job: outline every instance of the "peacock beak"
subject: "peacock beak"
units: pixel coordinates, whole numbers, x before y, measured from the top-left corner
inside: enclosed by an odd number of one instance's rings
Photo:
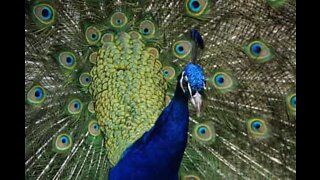
[[[202,98],[201,94],[197,91],[196,92],[191,98],[191,102],[195,109],[196,109],[197,113],[197,117],[198,117],[200,116],[200,112],[202,103]]]

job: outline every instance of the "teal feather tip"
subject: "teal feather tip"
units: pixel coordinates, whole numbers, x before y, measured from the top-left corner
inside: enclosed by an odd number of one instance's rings
[[[100,134],[100,127],[97,121],[93,120],[89,122],[88,127],[88,132],[91,134],[89,135],[95,136],[99,136]]]
[[[90,26],[86,28],[85,32],[85,36],[87,41],[89,45],[96,45],[99,41],[101,37],[101,31],[97,29],[97,28],[93,26]]]
[[[59,135],[53,140],[53,148],[54,146],[53,150],[56,152],[61,153],[68,151],[71,148],[73,143],[72,140],[71,136],[67,134],[63,133]]]
[[[30,89],[27,94],[26,97],[27,95],[26,100],[26,102],[31,105],[40,105],[45,101],[46,97],[46,93],[45,89],[42,86],[36,85],[31,88]]]
[[[207,14],[207,13],[209,9],[209,0],[185,0],[184,3],[185,11],[186,15],[194,18],[198,18],[201,19],[203,15]]]
[[[291,113],[291,114],[295,114],[296,110],[296,93],[293,93],[289,94],[286,98],[286,103],[288,108]]]
[[[163,67],[162,71],[163,75],[166,80],[172,80],[175,76],[176,72],[175,74],[175,69],[173,67],[169,66],[164,66],[166,67]]]
[[[176,42],[175,42],[172,47],[172,51],[174,56],[180,59],[188,59],[186,58],[190,57],[191,51],[192,49],[192,45],[191,41],[185,40],[180,40]]]
[[[250,60],[251,59],[255,62],[260,63],[264,63],[271,60],[274,56],[273,50],[267,44],[262,41],[258,40],[256,40],[251,42],[246,46],[244,48],[245,53],[249,56]]]
[[[76,61],[76,57],[75,54],[69,51],[63,51],[65,52],[61,52],[58,56],[57,59],[60,66],[64,69],[69,70],[73,70],[75,67],[77,63]]]
[[[211,144],[215,142],[216,134],[215,129],[212,123],[210,122],[205,122],[207,123],[196,124],[198,125],[194,126],[193,135],[195,137],[195,141],[206,144]]]
[[[73,115],[75,115],[81,113],[83,106],[82,102],[78,99],[72,99],[72,101],[71,99],[67,105],[67,110],[68,114]]]
[[[32,9],[32,14],[34,18],[34,19],[39,25],[46,26],[51,25],[55,22],[55,18],[56,14],[54,9],[51,5],[44,3],[42,4],[35,4]]]
[[[86,73],[82,73],[79,77],[79,83],[82,85],[80,86],[87,87],[88,87],[92,81],[92,78],[88,72],[84,72]]]
[[[247,120],[247,131],[249,135],[252,139],[259,140],[268,138],[270,135],[270,130],[268,126],[267,127],[267,123],[264,119],[258,118],[254,118]]]

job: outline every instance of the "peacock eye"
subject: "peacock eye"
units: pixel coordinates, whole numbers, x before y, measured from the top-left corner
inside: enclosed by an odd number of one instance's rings
[[[118,12],[114,13],[111,17],[111,18],[110,22],[112,26],[116,28],[120,28],[126,25],[128,21],[127,17],[124,13],[120,12]]]
[[[261,139],[267,137],[268,133],[268,129],[266,124],[264,120],[262,119],[256,118],[252,118],[247,121],[248,134],[252,137],[256,139]]]
[[[175,69],[174,68],[169,66],[165,66],[165,68],[164,66],[162,72],[165,79],[170,80],[174,78],[175,76]]]
[[[96,44],[99,40],[101,35],[101,32],[95,27],[91,26],[86,29],[86,34],[85,32],[87,42],[91,45],[92,45]]]
[[[70,69],[70,70],[74,68],[76,64],[75,57],[76,56],[72,53],[67,51],[65,52],[61,52],[59,55],[58,59],[59,63],[62,67],[66,69]]]
[[[291,104],[295,109],[296,107],[296,96],[294,95],[291,99]]]
[[[173,52],[174,56],[177,56],[175,57],[183,59],[185,58],[189,55],[192,49],[192,45],[191,42],[190,42],[186,40],[181,40],[174,43],[173,48]]]
[[[197,176],[193,175],[187,175],[185,176],[184,176],[183,180],[199,180],[201,179]]]
[[[68,105],[67,109],[70,115],[71,114],[79,114],[82,110],[82,104],[80,100],[78,99],[74,99],[70,101]]]
[[[198,131],[198,134],[202,136],[206,134],[206,127],[200,127]]]
[[[252,44],[250,49],[252,54],[257,57],[260,55],[262,49],[262,45],[258,43],[253,43],[255,44]]]
[[[187,14],[188,15],[193,17],[197,17],[196,18],[204,14],[205,13],[208,6],[208,0],[185,0],[185,10]]]
[[[56,151],[57,150],[60,152],[62,152],[69,149],[72,145],[72,141],[70,136],[66,134],[61,134],[59,135],[58,135],[56,139],[54,144],[55,144]]]
[[[252,122],[252,129],[256,131],[260,131],[259,130],[261,127],[261,122],[257,121],[253,121],[255,122]]]
[[[98,123],[96,122],[98,121],[93,120],[91,121],[90,122],[88,126],[88,130],[89,132],[92,136],[96,136],[100,135],[100,127]]]
[[[38,4],[40,5],[35,5],[33,9],[33,13],[36,18],[42,23],[45,24],[49,24],[53,22],[54,18],[54,11],[52,7],[50,5],[46,4]]]
[[[52,10],[48,7],[44,7],[42,10],[41,14],[43,19],[46,20],[50,20],[52,17]]]
[[[69,141],[67,137],[66,136],[62,136],[64,137],[61,137],[61,143],[65,145],[69,144]]]
[[[197,0],[190,0],[188,6],[191,11],[196,13],[200,11],[201,9],[201,5],[199,1]]]
[[[152,38],[155,33],[156,29],[154,23],[152,21],[148,20],[145,20],[141,22],[140,25],[139,30],[140,28],[140,32],[144,37],[148,38]]]
[[[79,81],[82,86],[85,87],[89,86],[92,80],[92,79],[89,73],[87,72],[83,73],[79,76]]]
[[[123,22],[122,21],[121,19],[116,19],[116,24],[119,25]]]
[[[182,54],[184,53],[184,47],[180,45],[176,45],[175,49],[177,53],[181,55]]]
[[[224,75],[217,75],[215,78],[215,84],[216,82],[217,86],[221,86],[219,87],[223,86],[224,80]]]
[[[212,81],[214,87],[217,92],[227,92],[231,90],[234,86],[234,81],[232,77],[228,74],[224,72],[220,71],[218,71],[214,73]]]
[[[287,104],[288,108],[292,111],[296,111],[296,95],[294,92],[293,94],[289,94],[287,97]]]
[[[194,135],[196,139],[196,141],[207,143],[211,143],[214,142],[215,138],[215,131],[213,125],[209,123],[201,123],[203,124],[199,124],[194,127]]]
[[[28,91],[27,96],[27,102],[31,104],[40,104],[44,102],[46,94],[44,88],[40,86],[39,87],[38,85],[33,87]]]
[[[254,41],[250,43],[249,44],[249,45],[245,47],[245,51],[248,56],[256,62],[261,63],[271,60],[273,56],[271,49],[263,42],[261,41]]]
[[[143,34],[147,34],[146,35],[150,33],[149,29],[148,28],[144,28],[143,30]]]
[[[36,89],[35,87],[35,91],[34,95],[37,100],[41,100],[43,96],[43,90],[41,88],[37,87]]]

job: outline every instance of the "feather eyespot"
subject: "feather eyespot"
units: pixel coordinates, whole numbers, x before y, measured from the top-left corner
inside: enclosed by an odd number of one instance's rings
[[[295,109],[296,107],[296,96],[295,96],[291,98],[291,104]]]
[[[272,59],[273,55],[271,48],[269,48],[267,44],[261,41],[258,40],[250,42],[245,48],[245,51],[248,56],[253,60],[258,63],[263,63],[268,61]]]
[[[188,6],[191,11],[196,13],[200,11],[202,7],[201,6],[200,2],[197,0],[190,0]]]
[[[287,105],[289,109],[290,110],[294,112],[296,111],[296,94],[294,93],[292,94],[291,94],[287,96],[287,100],[285,101],[287,101]]]
[[[92,79],[89,73],[88,72],[84,72],[86,73],[82,73],[79,77],[79,80],[80,84],[84,87],[88,87],[92,81]]]
[[[184,176],[183,180],[199,180],[201,179],[197,176],[193,175],[187,175],[185,176]]]
[[[194,127],[194,132],[195,140],[199,142],[206,143],[211,143],[215,141],[215,130],[213,124],[209,123],[201,123],[203,124],[199,124]]]
[[[48,4],[38,4],[33,7],[33,13],[37,20],[41,23],[45,25],[49,25],[53,23],[54,21],[55,16],[55,12],[53,8]]]
[[[185,3],[185,10],[187,15],[197,18],[200,18],[200,16],[207,12],[208,7],[207,9],[209,3],[208,0],[186,0]]]
[[[116,28],[120,28],[126,25],[128,21],[127,17],[124,13],[120,12],[118,12],[114,13],[111,17],[111,25]]]
[[[156,30],[155,26],[153,22],[149,20],[145,20],[141,22],[140,25],[139,30],[140,28],[140,32],[143,36],[143,37],[147,38],[151,38],[155,36],[154,35],[156,31]]]
[[[94,136],[99,136],[100,134],[100,127],[98,123],[96,122],[98,121],[93,120],[89,123],[88,128],[88,130],[91,135]]]
[[[182,59],[186,58],[190,53],[192,49],[192,45],[191,42],[190,42],[186,40],[181,40],[176,42],[175,42],[173,46],[173,53],[175,57]]]
[[[223,93],[231,91],[235,86],[235,82],[233,78],[228,73],[221,71],[216,71],[213,76],[212,81],[213,86],[215,91],[219,93]]]
[[[85,35],[87,42],[91,45],[95,45],[98,41],[99,43],[100,36],[101,38],[101,33],[97,28],[93,26],[89,26],[86,30]]]
[[[170,80],[175,77],[175,69],[174,68],[169,66],[165,66],[162,71],[163,75],[165,79]]]
[[[257,139],[262,139],[267,137],[269,131],[267,126],[265,120],[258,118],[252,118],[247,121],[247,127],[248,133],[252,138]]]
[[[223,79],[225,79],[223,74],[219,74],[221,75],[217,75],[215,78],[215,83],[218,84],[216,85],[220,87],[223,86],[225,80]]]
[[[73,115],[78,114],[82,111],[82,102],[78,99],[75,99],[71,100],[68,104],[67,109],[68,113]]]
[[[58,59],[59,63],[63,68],[71,70],[74,69],[74,68],[76,64],[76,59],[74,54],[70,52],[66,51],[67,52],[61,52],[59,55]]]
[[[27,101],[29,104],[38,105],[44,102],[44,101],[46,97],[46,93],[43,87],[42,87],[38,85],[34,86],[28,91],[27,96]]]
[[[60,134],[60,136],[59,134],[55,140],[54,147],[55,145],[56,150],[59,152],[63,152],[71,148],[72,144],[72,140],[70,136],[66,134]]]

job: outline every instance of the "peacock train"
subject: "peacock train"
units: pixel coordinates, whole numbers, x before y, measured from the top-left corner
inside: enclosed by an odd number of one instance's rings
[[[138,180],[162,179],[171,180],[268,179],[296,179],[296,2],[292,0],[77,0],[25,0],[25,180],[46,179]]]

